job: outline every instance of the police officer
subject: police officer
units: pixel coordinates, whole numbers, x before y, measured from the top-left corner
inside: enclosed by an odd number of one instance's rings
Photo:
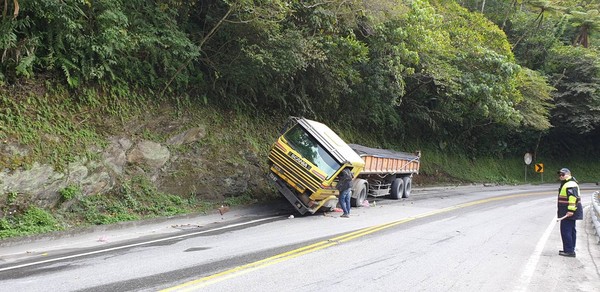
[[[580,197],[580,192],[578,184],[574,177],[571,176],[571,172],[568,168],[563,168],[558,171],[559,179],[562,181],[559,189],[557,209],[557,218],[563,218],[560,222],[560,229],[563,246],[563,250],[559,251],[559,255],[569,257],[575,257],[576,235],[576,220],[583,220],[583,210]]]

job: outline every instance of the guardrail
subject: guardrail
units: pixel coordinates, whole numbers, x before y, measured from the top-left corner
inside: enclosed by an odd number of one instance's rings
[[[592,214],[592,221],[595,227],[596,233],[596,235],[598,239],[598,243],[600,244],[600,191],[596,191],[592,196],[592,203],[593,207]]]

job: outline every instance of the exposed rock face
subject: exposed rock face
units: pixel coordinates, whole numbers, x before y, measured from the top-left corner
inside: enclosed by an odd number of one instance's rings
[[[6,170],[0,171],[0,194],[18,194],[20,203],[32,203],[42,207],[53,208],[61,202],[59,191],[71,185],[79,186],[84,196],[108,193],[118,186],[119,181],[125,181],[134,175],[143,175],[153,182],[159,191],[182,196],[192,195],[209,200],[219,200],[226,196],[236,196],[251,192],[261,192],[269,189],[269,185],[265,183],[261,162],[256,152],[246,149],[239,149],[239,157],[232,158],[233,163],[227,159],[206,159],[207,151],[200,142],[206,137],[206,127],[201,125],[172,135],[164,144],[146,140],[132,141],[131,137],[108,137],[109,145],[103,149],[91,149],[100,154],[98,160],[89,160],[83,157],[68,165],[64,171],[58,171],[51,166],[35,163],[28,169]],[[3,151],[13,156],[23,156],[27,150],[4,144]],[[5,204],[8,196],[4,195],[0,197],[0,204]]]
[[[5,170],[0,173],[0,191],[3,193],[15,193],[20,194],[27,198],[22,198],[23,201],[34,203],[41,207],[52,207],[59,201],[59,191],[71,184],[79,186],[82,190],[84,194],[100,194],[108,192],[114,185],[114,180],[109,174],[104,166],[98,163],[83,159],[70,164],[65,172],[57,172],[52,166],[34,163],[31,168],[24,170],[19,170],[11,171]]]
[[[143,140],[136,144],[130,152],[126,155],[127,162],[134,165],[150,167],[152,169],[159,169],[169,160],[170,154],[169,150],[165,147],[160,144],[151,141]]]
[[[34,163],[32,167],[26,170],[9,172],[7,170],[0,172],[0,190],[4,193],[11,193],[30,194],[30,201],[34,201],[38,204],[44,206],[51,205],[58,197],[57,193],[60,188],[63,187],[66,180],[65,175],[60,173],[55,172],[51,166]]]
[[[198,127],[192,128],[182,133],[177,135],[170,138],[167,143],[170,145],[181,146],[179,145],[187,144],[198,141],[205,137],[206,135],[206,131],[205,127],[201,126],[202,127]]]
[[[120,175],[123,173],[123,169],[127,161],[126,152],[129,150],[133,143],[129,139],[123,138],[111,137],[109,139],[111,143],[104,151],[102,155],[104,162],[112,171],[118,175]]]

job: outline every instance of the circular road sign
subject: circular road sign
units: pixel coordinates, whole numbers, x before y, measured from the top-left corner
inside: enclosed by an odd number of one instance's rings
[[[531,165],[532,159],[532,154],[530,153],[526,153],[524,156],[524,160],[525,164],[529,165],[530,163]]]

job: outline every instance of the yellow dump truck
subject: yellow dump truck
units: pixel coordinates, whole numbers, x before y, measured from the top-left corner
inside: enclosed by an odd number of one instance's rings
[[[322,208],[333,208],[337,205],[339,193],[335,187],[337,183],[337,176],[344,168],[349,168],[353,175],[351,202],[352,206],[362,206],[368,195],[376,197],[389,196],[394,199],[405,198],[409,196],[412,188],[412,176],[418,173],[420,165],[420,153],[412,154],[382,149],[376,149],[354,144],[347,144],[334,132],[327,125],[308,119],[295,117],[291,117],[272,147],[269,154],[269,177],[279,191],[296,209],[300,214],[313,213]]]

